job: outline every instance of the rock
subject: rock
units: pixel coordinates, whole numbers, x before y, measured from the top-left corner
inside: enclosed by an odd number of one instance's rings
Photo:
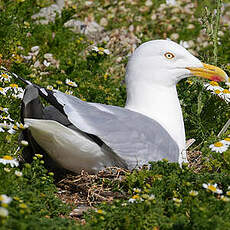
[[[85,4],[86,6],[90,6],[94,3],[91,1],[86,1]]]
[[[43,63],[46,67],[49,67],[51,63],[49,62],[46,61],[48,60],[44,60]]]
[[[44,54],[44,58],[48,60],[49,61],[51,61],[53,58],[53,54],[49,53],[45,53],[47,54]]]
[[[59,60],[57,60],[54,58],[52,53],[48,53],[44,54],[45,61],[44,59],[43,64],[47,67],[49,67],[51,65],[57,68],[59,68],[60,63]]]
[[[108,24],[108,20],[105,18],[101,18],[100,23],[101,26],[107,26]]]
[[[93,35],[99,33],[101,33],[104,29],[103,27],[98,24],[94,21],[85,23],[79,20],[72,19],[68,21],[64,24],[65,27],[70,28],[73,32],[77,33],[81,33],[87,35]]]
[[[31,52],[35,52],[39,50],[41,48],[38,46],[34,46],[31,48]]]
[[[39,60],[37,60],[34,64],[35,69],[36,68],[40,67],[40,65],[41,65]]]
[[[80,206],[78,207],[71,212],[70,215],[70,216],[74,217],[73,216],[77,217],[82,216],[84,212],[88,211],[90,209],[95,209],[95,208],[87,206]]]
[[[28,56],[21,55],[21,56],[24,60],[28,61],[32,59],[32,56],[28,55]]]
[[[63,0],[56,0],[56,4],[58,5],[61,10],[62,10],[65,4],[65,1]]]
[[[54,22],[57,15],[57,14],[61,15],[61,9],[58,4],[53,4],[48,7],[42,8],[39,13],[36,14],[31,17],[32,19],[37,20],[37,23],[43,24],[47,24],[51,22]]]

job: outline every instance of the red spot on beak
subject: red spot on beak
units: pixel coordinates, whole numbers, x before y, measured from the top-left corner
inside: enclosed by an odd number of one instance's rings
[[[212,76],[210,79],[210,80],[218,82],[222,80],[221,79],[219,76]]]

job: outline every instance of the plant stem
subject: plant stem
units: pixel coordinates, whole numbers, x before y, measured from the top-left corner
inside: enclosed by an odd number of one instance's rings
[[[218,34],[220,23],[221,12],[222,0],[217,0],[216,16],[215,21],[213,32],[213,37],[212,35],[214,50],[213,49],[214,58],[214,64],[217,65],[218,57]]]

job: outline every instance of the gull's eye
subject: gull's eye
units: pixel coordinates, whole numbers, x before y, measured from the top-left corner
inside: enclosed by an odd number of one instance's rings
[[[172,52],[168,52],[163,55],[168,59],[173,59],[175,57],[174,54],[170,53]]]

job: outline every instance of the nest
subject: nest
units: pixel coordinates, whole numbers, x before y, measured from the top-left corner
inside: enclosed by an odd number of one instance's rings
[[[126,193],[118,188],[114,192],[114,185],[120,186],[120,183],[123,179],[128,171],[120,168],[114,167],[110,167],[100,171],[94,175],[90,174],[83,170],[81,171],[80,175],[67,174],[65,178],[56,183],[58,190],[57,196],[65,203],[69,203],[72,207],[77,207],[70,213],[70,217],[78,220],[82,217],[83,213],[89,209],[95,209],[94,206],[102,202],[106,202],[110,203],[117,198],[123,198],[128,197]]]
[[[65,203],[68,203],[73,209],[69,216],[71,218],[84,224],[83,213],[91,209],[95,209],[95,206],[103,202],[111,203],[115,199],[127,198],[128,194],[121,188],[121,181],[125,179],[126,173],[131,171],[115,167],[109,167],[100,171],[96,174],[90,174],[83,170],[81,172],[79,175],[68,174],[62,179],[56,183],[58,190],[57,196]],[[197,173],[201,171],[204,166],[202,164],[202,152],[198,151],[188,151],[187,153],[190,167]]]

